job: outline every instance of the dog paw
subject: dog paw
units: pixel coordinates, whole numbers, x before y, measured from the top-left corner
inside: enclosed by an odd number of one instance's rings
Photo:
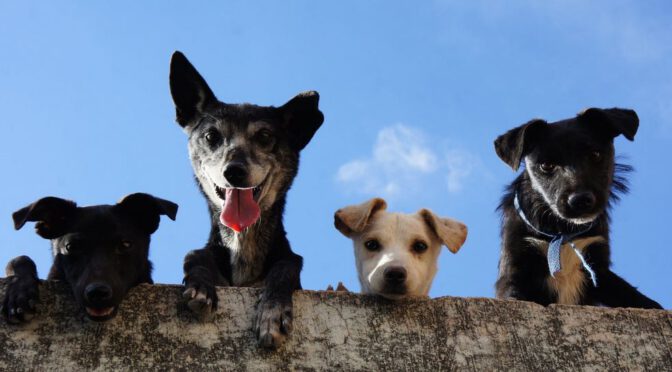
[[[195,314],[200,317],[206,317],[216,310],[218,301],[215,287],[210,285],[193,283],[188,285],[183,293],[183,297],[187,302],[188,308]]]
[[[5,294],[0,311],[8,323],[15,324],[29,322],[34,317],[36,310],[36,306],[39,300],[38,280],[16,276],[9,277],[9,283],[6,288]]]
[[[291,300],[286,302],[263,300],[258,305],[255,327],[255,331],[259,345],[264,348],[275,349],[282,345],[291,331],[293,318]]]

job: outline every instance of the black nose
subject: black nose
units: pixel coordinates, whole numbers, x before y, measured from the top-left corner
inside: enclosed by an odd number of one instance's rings
[[[238,187],[244,186],[248,173],[246,169],[242,164],[238,163],[231,163],[225,168],[224,175],[226,179],[231,185],[231,186]]]
[[[586,211],[592,209],[595,205],[596,200],[594,194],[590,192],[578,192],[570,195],[568,199],[568,203],[571,208],[577,211]]]
[[[113,292],[111,287],[109,285],[101,283],[92,283],[86,286],[84,293],[86,300],[92,304],[99,304],[111,300]]]
[[[406,279],[407,275],[406,269],[402,267],[389,267],[384,270],[384,278],[387,283],[394,285],[399,285],[404,283]]]

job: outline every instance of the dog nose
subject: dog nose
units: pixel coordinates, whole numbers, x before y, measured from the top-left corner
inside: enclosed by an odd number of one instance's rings
[[[242,164],[236,163],[231,163],[225,168],[224,175],[226,179],[232,186],[237,187],[244,186],[244,183],[247,177],[248,173],[246,169]]]
[[[594,194],[590,192],[578,192],[570,195],[568,199],[568,203],[571,208],[575,210],[582,211],[589,210],[593,208],[596,202]]]
[[[101,283],[92,283],[86,286],[84,294],[87,301],[93,304],[98,304],[107,301],[109,301],[112,297],[113,292],[111,287],[109,285]]]
[[[399,285],[404,283],[406,279],[407,275],[406,269],[402,267],[389,267],[384,270],[384,277],[386,282],[393,285]]]

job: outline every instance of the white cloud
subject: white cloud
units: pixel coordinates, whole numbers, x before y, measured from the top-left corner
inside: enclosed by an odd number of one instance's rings
[[[389,197],[398,196],[402,194],[413,194],[424,190],[427,184],[440,182],[441,176],[445,177],[445,184],[448,192],[455,193],[461,191],[466,180],[472,173],[474,165],[478,163],[477,157],[465,151],[454,149],[447,150],[437,149],[435,145],[441,142],[434,139],[430,143],[423,132],[418,129],[401,124],[380,129],[374,144],[371,156],[367,158],[353,160],[342,165],[336,175],[336,180],[346,186],[348,190],[356,193]]]
[[[462,190],[464,183],[473,171],[474,165],[478,163],[478,159],[467,152],[459,150],[450,150],[445,156],[445,160],[447,171],[446,180],[449,193],[450,192],[458,192]]]

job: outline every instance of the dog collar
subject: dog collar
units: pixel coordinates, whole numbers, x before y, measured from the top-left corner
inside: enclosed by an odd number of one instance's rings
[[[514,206],[518,214],[528,227],[540,235],[550,238],[549,246],[547,256],[549,271],[552,277],[555,277],[555,274],[561,271],[561,265],[560,256],[562,245],[568,243],[580,260],[584,268],[589,274],[594,287],[597,287],[597,281],[595,272],[590,266],[572,241],[578,236],[590,230],[594,226],[592,221],[584,230],[569,234],[564,234],[560,233],[556,234],[550,234],[537,229],[527,218],[520,205],[517,192],[514,196]]]

